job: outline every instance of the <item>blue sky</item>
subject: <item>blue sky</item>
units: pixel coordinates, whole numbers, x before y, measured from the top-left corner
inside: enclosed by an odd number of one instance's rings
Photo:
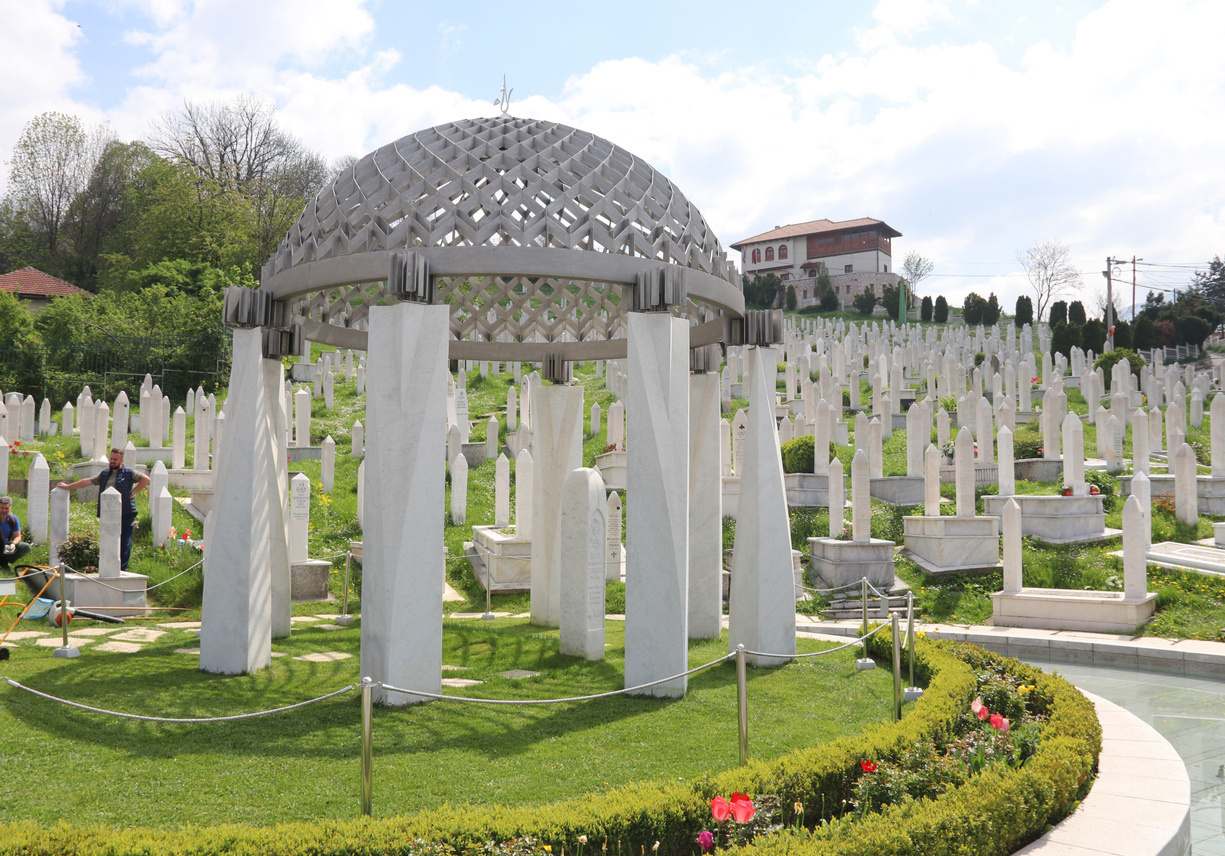
[[[285,126],[328,159],[360,154],[422,127],[492,112],[504,72],[514,90],[511,114],[562,121],[608,137],[665,172],[700,209],[725,246],[775,225],[819,218],[880,217],[904,234],[894,242],[895,266],[913,249],[934,260],[937,272],[920,289],[959,302],[968,291],[996,292],[1007,307],[1028,288],[1015,256],[1037,240],[1062,239],[1085,275],[1081,298],[1096,303],[1106,255],[1145,258],[1140,282],[1164,288],[1185,284],[1193,267],[1225,252],[1225,55],[1216,42],[1225,27],[1225,5],[1218,0],[1002,3],[966,0],[879,0],[875,3],[781,2],[759,7],[728,3],[508,4],[363,0],[0,0],[0,157],[7,157],[25,122],[47,109],[73,113],[128,140],[144,136],[153,120],[189,100],[213,100],[251,92],[274,103]]]

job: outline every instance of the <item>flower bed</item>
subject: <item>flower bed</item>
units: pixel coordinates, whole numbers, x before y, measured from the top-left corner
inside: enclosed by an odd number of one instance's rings
[[[1100,747],[1100,729],[1091,704],[1065,681],[969,646],[919,641],[915,677],[928,688],[924,696],[900,722],[688,783],[637,783],[551,805],[530,807],[451,807],[404,818],[293,824],[256,828],[234,825],[166,830],[0,824],[0,854],[146,854],[150,856],[215,853],[297,856],[335,854],[491,854],[550,853],[683,854],[699,853],[701,844],[733,846],[748,837],[734,825],[742,818],[761,834],[737,848],[747,856],[785,851],[805,854],[974,853],[978,856],[1011,853],[1067,814],[1087,789]],[[973,700],[978,697],[1002,721],[985,729],[999,734],[1003,717],[1018,723],[1032,716],[1035,748],[1019,767],[985,755],[978,775],[949,776],[931,799],[866,802],[864,778],[901,766],[919,746],[943,747],[963,737]],[[884,633],[870,640],[877,656],[885,654]],[[758,795],[755,816],[743,804],[745,794]]]

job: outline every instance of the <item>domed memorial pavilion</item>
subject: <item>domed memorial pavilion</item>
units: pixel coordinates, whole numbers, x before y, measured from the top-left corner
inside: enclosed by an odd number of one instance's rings
[[[363,585],[362,674],[389,685],[437,693],[441,685],[445,407],[450,360],[502,360],[538,363],[547,382],[531,389],[535,483],[532,546],[532,621],[559,624],[559,517],[562,480],[581,463],[583,395],[570,381],[575,361],[625,359],[628,366],[628,522],[626,682],[631,686],[684,672],[694,484],[719,495],[719,386],[717,344],[771,344],[782,336],[778,314],[746,312],[736,272],[701,214],[668,179],[639,158],[603,138],[564,125],[505,116],[439,125],[402,138],[365,156],[318,194],[264,266],[259,289],[230,288],[226,294],[225,321],[236,326],[228,418],[243,430],[229,432],[219,458],[213,527],[221,536],[206,563],[201,668],[231,674],[262,668],[270,658],[270,638],[289,634],[288,568],[284,532],[286,465],[282,356],[301,353],[309,341],[368,351]],[[670,696],[684,694],[684,678],[651,689]],[[713,523],[701,521],[718,543],[718,509]],[[404,695],[384,694],[387,703],[405,703]]]

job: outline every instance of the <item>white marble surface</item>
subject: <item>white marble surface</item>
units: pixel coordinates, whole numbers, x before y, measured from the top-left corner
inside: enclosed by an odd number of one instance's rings
[[[604,486],[597,471],[592,468],[578,468],[567,477],[563,485],[561,510],[559,650],[561,654],[592,660],[603,659],[605,638],[605,593],[606,503]]]
[[[560,524],[562,487],[568,474],[581,466],[584,410],[582,387],[563,385],[540,386],[533,377],[530,395],[530,422],[533,435],[533,472],[531,526],[532,572],[530,606],[532,623],[556,627],[560,620]]]

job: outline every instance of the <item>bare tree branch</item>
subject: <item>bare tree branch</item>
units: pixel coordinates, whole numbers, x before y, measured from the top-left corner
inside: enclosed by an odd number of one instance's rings
[[[1081,283],[1080,273],[1071,262],[1069,247],[1057,240],[1036,242],[1026,251],[1017,253],[1017,259],[1024,269],[1037,301],[1037,320],[1042,320],[1051,301],[1056,297],[1067,292]]]

